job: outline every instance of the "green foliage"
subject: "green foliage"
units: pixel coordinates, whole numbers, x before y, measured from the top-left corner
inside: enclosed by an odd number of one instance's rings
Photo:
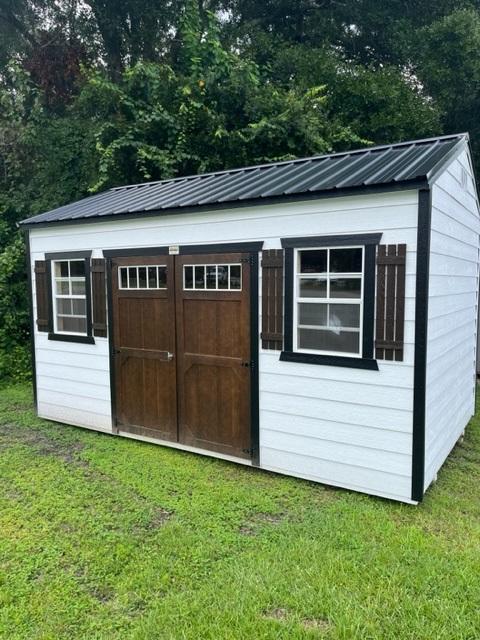
[[[98,72],[92,74],[82,91],[78,101],[85,118],[94,118],[98,124],[96,135],[99,158],[99,179],[93,190],[121,183],[163,178],[324,152],[365,142],[347,125],[339,121],[328,109],[325,86],[312,86],[308,88],[286,87],[279,83],[262,82],[261,72],[256,64],[221,46],[217,26],[211,15],[200,32],[198,11],[186,11],[180,27],[182,46],[178,54],[178,69],[165,65],[140,63],[125,72],[121,82],[113,83]]]
[[[22,236],[17,232],[11,242],[7,244],[0,254],[0,381],[8,377],[17,381],[25,380],[29,377],[31,364],[28,343],[29,312],[27,300],[27,285],[25,277],[25,255]]]
[[[457,10],[446,16],[441,18],[422,31],[419,37],[419,75],[427,90],[433,95],[442,112],[442,117],[447,131],[470,131],[475,156],[480,158],[480,121],[479,117],[480,95],[480,59],[478,53],[480,49],[480,11],[472,9]]]
[[[477,116],[480,99],[480,11],[476,0],[437,0],[379,3],[375,0],[335,3],[239,0],[121,0],[64,0],[0,0],[0,313],[0,378],[20,370],[28,332],[22,248],[15,225],[19,220],[116,184],[158,179],[339,150],[371,143],[383,143],[463,130],[472,132],[474,156],[480,156],[480,124]]]
[[[30,392],[19,385],[0,392],[0,610],[0,637],[10,640],[148,640],[218,640],[243,639],[276,640],[398,640],[475,640],[480,626],[478,596],[480,589],[480,426],[478,416],[472,420],[464,442],[457,446],[422,504],[415,507],[340,490],[192,454],[42,420],[33,415]]]

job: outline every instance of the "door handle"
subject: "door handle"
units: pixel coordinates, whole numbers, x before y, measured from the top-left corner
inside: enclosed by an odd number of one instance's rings
[[[172,361],[174,358],[174,354],[170,352],[167,352],[167,356],[166,356],[168,361]]]

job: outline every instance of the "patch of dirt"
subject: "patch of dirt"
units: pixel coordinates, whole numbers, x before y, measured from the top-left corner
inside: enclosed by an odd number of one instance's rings
[[[259,527],[264,524],[277,525],[281,524],[286,519],[286,513],[273,514],[260,512],[255,514],[240,527],[239,531],[242,535],[251,536],[257,535]]]
[[[87,463],[79,459],[78,453],[84,449],[84,445],[79,442],[63,442],[55,439],[48,436],[40,430],[30,429],[23,427],[19,427],[15,425],[4,424],[0,426],[0,448],[7,448],[19,444],[25,445],[31,447],[40,455],[53,456],[59,458],[67,463],[83,466]]]
[[[147,530],[154,530],[159,528],[165,524],[172,516],[174,512],[160,507],[156,507],[150,520],[146,526]]]
[[[324,633],[331,629],[331,624],[328,620],[320,618],[310,618],[302,618],[299,623],[305,630],[312,630]],[[292,613],[285,608],[279,607],[269,610],[263,612],[263,617],[267,619],[283,622],[287,621],[293,617]]]
[[[23,492],[16,488],[11,488],[9,489],[3,493],[3,497],[4,497],[9,500],[13,501],[17,501],[21,500],[24,496]]]
[[[274,608],[263,613],[263,617],[266,618],[275,620],[279,621],[283,621],[287,620],[289,616],[288,611],[284,608]]]
[[[114,591],[109,587],[104,585],[102,586],[96,586],[91,589],[89,589],[89,593],[98,601],[103,604],[109,601],[114,597]]]
[[[301,620],[301,624],[305,629],[310,630],[317,630],[325,632],[331,629],[331,624],[328,620],[324,619],[312,618],[305,618]]]

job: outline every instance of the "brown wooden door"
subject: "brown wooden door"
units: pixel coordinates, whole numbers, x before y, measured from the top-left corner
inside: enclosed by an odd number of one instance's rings
[[[175,339],[174,269],[173,258],[168,256],[112,258],[113,353],[116,397],[116,425],[119,430],[159,439],[177,440],[177,419]]]
[[[250,422],[250,282],[249,254],[183,255],[176,258],[175,277],[176,293],[177,368],[179,441],[185,444],[239,457],[251,457],[246,451],[251,447]]]

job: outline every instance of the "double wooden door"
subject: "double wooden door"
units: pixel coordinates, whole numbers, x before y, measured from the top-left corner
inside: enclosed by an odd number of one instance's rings
[[[115,417],[118,430],[161,440],[167,440],[238,457],[251,457],[251,346],[250,323],[250,275],[249,254],[230,254],[126,257],[112,259],[112,284],[113,356],[115,387]]]

